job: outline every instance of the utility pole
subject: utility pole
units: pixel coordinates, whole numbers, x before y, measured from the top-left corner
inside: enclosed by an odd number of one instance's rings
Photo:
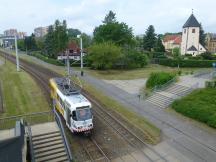
[[[67,68],[68,78],[70,75],[70,65],[69,56],[69,52],[70,51],[66,50],[67,58]]]
[[[20,71],[19,66],[19,58],[18,54],[17,41],[17,36],[15,36],[15,45],[16,59],[17,71]]]
[[[81,76],[85,75],[84,74],[83,69],[83,50],[82,37],[81,35],[77,35],[77,38],[80,38],[80,53],[81,67]]]

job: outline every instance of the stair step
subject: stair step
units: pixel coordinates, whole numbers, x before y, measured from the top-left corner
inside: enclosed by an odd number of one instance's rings
[[[34,141],[33,139],[33,145],[36,146],[42,144],[51,142],[55,141],[62,140],[62,137],[60,136],[55,136],[57,137],[50,138],[46,138],[42,140],[38,141]]]
[[[43,148],[47,148],[51,146],[56,145],[63,144],[63,141],[59,141],[61,140],[54,142],[50,143],[46,143],[41,145],[39,145],[32,147],[35,149],[33,150],[38,150]]]
[[[36,155],[39,154],[46,152],[48,152],[55,149],[64,148],[64,144],[62,143],[59,144],[50,146],[48,148],[46,147],[36,150],[34,152]]]
[[[52,132],[42,134],[34,135],[33,134],[32,138],[41,137],[42,136],[54,134],[59,133],[59,131],[56,131]]]
[[[60,149],[55,149],[48,152],[40,153],[41,154],[36,154],[35,158],[37,159],[50,156],[55,154],[65,152],[65,149],[63,148],[58,148]]]
[[[42,157],[35,160],[38,162],[44,162],[53,161],[54,159],[63,158],[61,157],[67,158],[67,156],[65,152],[60,152],[62,153],[57,153],[50,156]]]
[[[43,136],[36,137],[31,139],[33,139],[33,141],[37,141],[45,139],[52,138],[59,136],[61,136],[61,134],[59,133],[54,133],[56,134],[52,134]]]

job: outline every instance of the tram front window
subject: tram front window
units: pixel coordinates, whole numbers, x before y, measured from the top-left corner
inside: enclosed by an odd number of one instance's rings
[[[76,112],[77,117],[77,121],[81,121],[88,120],[92,118],[92,113],[90,108],[87,108],[83,109],[77,109]]]

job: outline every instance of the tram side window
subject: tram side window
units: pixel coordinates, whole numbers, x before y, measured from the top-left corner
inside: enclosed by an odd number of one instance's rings
[[[76,121],[77,121],[76,111],[72,111],[72,119]]]

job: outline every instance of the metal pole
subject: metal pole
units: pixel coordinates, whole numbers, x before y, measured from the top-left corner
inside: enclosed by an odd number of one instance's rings
[[[20,71],[19,66],[19,59],[17,45],[17,37],[15,35],[15,47],[16,57],[17,71]]]
[[[83,48],[82,41],[82,37],[80,37],[80,50],[81,64],[81,75],[82,77],[84,73],[83,72]]]
[[[67,56],[67,68],[68,78],[70,75],[70,67],[69,56],[69,52],[70,51],[66,50]]]

